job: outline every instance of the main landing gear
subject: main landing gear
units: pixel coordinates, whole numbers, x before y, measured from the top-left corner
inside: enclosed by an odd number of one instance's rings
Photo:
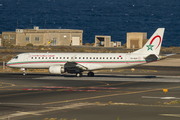
[[[94,75],[95,74],[91,71],[87,74],[89,77],[93,77]]]
[[[88,76],[89,77],[93,77],[94,75],[95,74],[91,71],[87,74]],[[76,75],[78,77],[82,77],[82,72],[77,72]]]

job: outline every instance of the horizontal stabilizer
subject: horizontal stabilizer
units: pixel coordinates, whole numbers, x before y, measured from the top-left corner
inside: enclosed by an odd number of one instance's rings
[[[171,53],[173,54],[169,54],[163,55],[167,57],[170,56],[175,55],[177,53]]]
[[[175,55],[177,53],[173,53],[171,54],[159,55],[160,60],[161,59],[164,59],[168,57],[169,56]]]

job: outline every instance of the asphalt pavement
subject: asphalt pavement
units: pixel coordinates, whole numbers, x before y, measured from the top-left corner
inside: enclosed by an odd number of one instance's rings
[[[171,119],[175,120],[179,120],[180,116],[179,112],[180,104],[179,99],[180,101],[180,76],[164,75],[158,74],[152,75],[147,73],[151,72],[142,73],[138,75],[131,71],[130,70],[128,75],[123,73],[122,74],[100,73],[96,73],[95,77],[88,77],[84,74],[83,77],[76,77],[70,74],[64,75],[36,74],[30,73],[24,76],[20,73],[0,73],[0,120],[69,120],[153,120],[167,120]]]

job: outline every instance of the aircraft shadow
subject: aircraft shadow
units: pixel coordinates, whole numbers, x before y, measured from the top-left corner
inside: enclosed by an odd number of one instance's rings
[[[64,77],[69,78],[67,77],[71,78],[70,77],[74,78],[79,78],[77,77],[75,76],[77,75],[72,74],[56,75],[46,73],[48,74],[46,74],[42,73],[44,74],[38,73],[29,73],[25,75],[25,76],[20,73],[6,73],[1,75],[3,76],[1,77],[9,77],[14,78],[12,77],[16,78],[20,77],[21,78],[27,78],[42,77],[48,76],[55,77]],[[86,77],[91,78],[105,78],[103,77],[110,78],[150,78],[148,79],[153,78],[161,78],[163,77],[158,77],[154,75],[137,75],[139,76],[135,75],[128,75],[130,76],[126,75],[99,75],[97,74],[93,77],[89,77],[86,75],[81,76],[83,77],[78,77],[81,78],[88,78]]]
[[[139,75],[138,76],[132,75],[131,76],[125,75],[120,75],[122,76],[114,75],[95,75],[94,77],[90,77],[88,78],[105,78],[103,77],[110,78],[157,78],[157,76],[151,75],[153,76],[147,75],[148,76],[144,75],[146,76],[142,75],[143,76]],[[61,75],[59,76],[66,77],[77,77],[74,75]],[[87,77],[89,76],[86,75],[81,76],[83,77]],[[158,76],[158,78],[159,78],[159,77]]]

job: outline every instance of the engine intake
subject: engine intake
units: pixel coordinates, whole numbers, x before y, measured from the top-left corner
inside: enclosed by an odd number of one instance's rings
[[[49,72],[52,74],[60,74],[65,72],[64,67],[60,66],[50,66],[49,68]]]

